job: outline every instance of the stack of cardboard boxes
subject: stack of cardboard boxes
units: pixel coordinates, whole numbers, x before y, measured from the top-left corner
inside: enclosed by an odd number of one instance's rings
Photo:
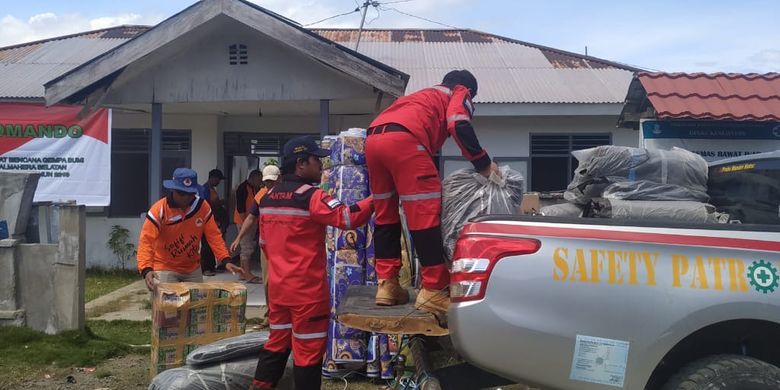
[[[245,317],[247,294],[246,288],[242,283],[228,282],[215,282],[211,283],[162,283],[157,286],[152,305],[152,319],[151,376],[170,368],[183,366],[188,354],[200,346],[226,338],[243,334],[245,330]]]

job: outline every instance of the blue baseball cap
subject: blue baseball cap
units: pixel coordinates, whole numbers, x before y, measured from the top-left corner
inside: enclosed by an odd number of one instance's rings
[[[177,190],[194,194],[198,194],[200,191],[200,186],[197,180],[197,174],[194,170],[187,168],[178,168],[174,171],[172,180],[164,180],[163,184],[164,188],[172,190]]]
[[[325,157],[330,156],[331,152],[327,149],[320,148],[311,136],[299,136],[288,141],[283,148],[283,157],[285,161],[295,158],[306,158],[311,155],[319,157]]]

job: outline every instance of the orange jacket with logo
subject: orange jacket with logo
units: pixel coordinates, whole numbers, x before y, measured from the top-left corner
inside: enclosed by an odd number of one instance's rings
[[[174,207],[170,198],[166,197],[155,203],[148,212],[139,239],[137,255],[138,270],[143,274],[146,269],[157,271],[163,270],[184,273],[191,273],[200,267],[200,248],[201,238],[205,234],[209,245],[219,261],[229,258],[229,253],[213,217],[211,209],[206,201],[198,197],[187,210]]]

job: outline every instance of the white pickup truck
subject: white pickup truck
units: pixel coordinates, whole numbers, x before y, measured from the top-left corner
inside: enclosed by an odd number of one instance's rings
[[[780,152],[757,158],[740,158],[718,163],[710,167],[710,194],[715,204],[741,219],[742,224],[681,225],[670,223],[621,223],[617,220],[584,218],[483,217],[466,226],[456,248],[453,266],[453,301],[448,314],[451,336],[458,352],[473,365],[515,381],[548,389],[721,389],[780,389],[780,210]]]

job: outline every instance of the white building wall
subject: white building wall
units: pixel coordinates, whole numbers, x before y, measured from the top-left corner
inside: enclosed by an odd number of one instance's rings
[[[273,117],[224,117],[220,120],[220,124],[222,132],[261,132],[284,133],[304,133],[319,134],[319,116],[295,116]],[[372,115],[331,115],[329,122],[331,134],[336,134],[340,131],[345,130],[351,127],[357,127],[366,128],[374,116]]]
[[[472,121],[480,142],[492,157],[529,157],[529,149],[530,137],[531,133],[561,133],[565,134],[578,133],[612,133],[612,141],[614,145],[638,147],[639,138],[638,131],[616,128],[616,116],[580,117],[477,117]],[[450,139],[446,142],[442,152],[442,156],[461,156],[460,151],[455,143]]]
[[[128,229],[130,233],[130,242],[136,246],[140,231],[143,221],[140,217],[136,219],[130,218],[109,218],[105,216],[88,215],[86,219],[86,259],[87,267],[93,267],[112,268],[118,266],[118,262],[114,254],[106,245],[113,225],[119,225]],[[130,269],[135,269],[137,265],[134,257],[127,262],[126,267]]]

